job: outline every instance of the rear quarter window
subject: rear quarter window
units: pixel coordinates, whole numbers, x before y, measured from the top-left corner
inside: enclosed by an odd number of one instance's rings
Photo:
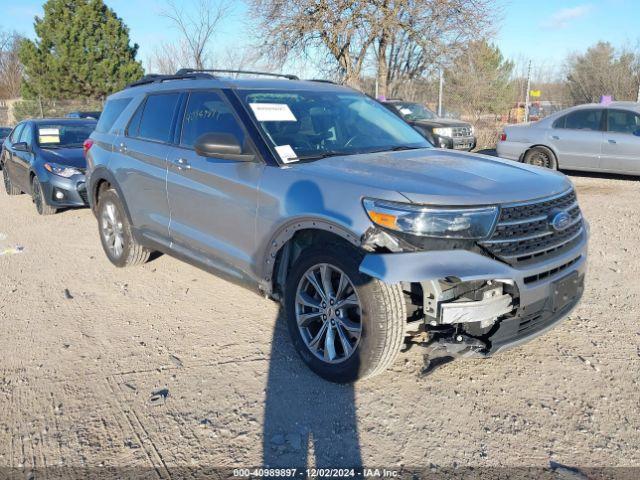
[[[101,133],[108,133],[118,118],[129,104],[133,98],[123,98],[121,99],[109,100],[106,104],[103,113],[102,113],[95,129],[96,132]]]

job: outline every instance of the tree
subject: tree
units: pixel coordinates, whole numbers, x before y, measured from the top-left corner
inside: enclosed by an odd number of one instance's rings
[[[178,53],[183,62],[188,64],[183,66],[199,69],[204,69],[208,67],[210,62],[208,47],[215,34],[220,21],[228,15],[230,10],[230,5],[224,1],[219,2],[214,6],[210,0],[199,0],[196,7],[186,9],[195,11],[194,15],[185,14],[185,8],[179,8],[174,1],[169,1],[167,10],[163,11],[162,15],[171,21],[174,26],[179,30],[182,36],[182,42],[177,46],[173,45],[171,49],[174,53]],[[155,53],[156,58],[167,63],[167,56],[162,56],[159,51]]]
[[[252,13],[261,20],[261,31],[264,37],[263,50],[280,61],[296,54],[308,56],[319,55],[322,61],[329,59],[343,82],[358,87],[363,73],[370,60],[376,60],[372,66],[376,74],[381,96],[387,94],[387,86],[390,82],[420,77],[435,64],[444,62],[443,57],[453,55],[468,41],[489,33],[490,19],[495,19],[494,0],[252,0]]]
[[[326,58],[331,62],[331,68],[324,70],[334,70],[342,82],[357,87],[360,82],[361,73],[371,46],[376,37],[369,24],[370,12],[374,7],[370,1],[362,0],[252,0],[252,15],[260,19],[260,29],[263,34],[262,50],[279,63],[296,54],[307,56],[318,56],[326,66]]]
[[[36,41],[24,40],[20,43],[19,55],[25,70],[24,95],[28,97],[42,97],[58,99],[81,97],[98,99],[122,88],[127,84],[140,78],[143,74],[142,66],[135,58],[139,46],[130,44],[128,28],[116,14],[100,0],[48,0],[44,5],[44,16],[35,18]]]
[[[22,79],[22,66],[18,57],[18,48],[21,38],[17,33],[13,32],[12,33],[0,31],[0,98],[14,98],[19,96]]]
[[[640,81],[640,56],[626,49],[617,52],[609,42],[600,42],[589,48],[583,55],[575,54],[570,56],[567,62],[566,86],[569,98],[574,104],[596,102],[600,101],[601,95],[611,95],[617,100],[637,100],[638,88]]]
[[[445,72],[445,81],[447,96],[447,105],[451,105],[455,109],[471,114],[477,121],[483,113],[501,114],[512,105],[515,97],[515,90],[511,78],[514,67],[513,62],[505,60],[498,47],[491,44],[486,40],[472,42],[453,61],[451,66]]]
[[[399,0],[375,0],[374,16],[371,21],[377,34],[374,44],[377,61],[377,76],[380,96],[387,96],[389,88],[394,89],[401,83],[419,78],[431,73],[435,68],[440,68],[463,50],[469,42],[490,36],[501,12],[493,0],[425,0],[421,1]]]

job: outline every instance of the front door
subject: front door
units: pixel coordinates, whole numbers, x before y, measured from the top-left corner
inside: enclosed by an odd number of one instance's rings
[[[640,114],[629,110],[613,109],[607,110],[607,130],[604,137],[602,156],[600,164],[600,169],[604,171],[618,173],[640,175]]]
[[[242,278],[254,270],[255,228],[258,186],[264,167],[261,162],[244,162],[221,158],[206,158],[197,154],[193,148],[197,138],[206,133],[224,133],[234,135],[242,146],[249,143],[245,132],[221,93],[212,91],[196,91],[189,94],[178,140],[179,146],[172,149],[168,163],[167,188],[171,215],[170,228],[173,249],[232,277]]]
[[[14,170],[12,173],[12,182],[25,192],[31,192],[30,179],[30,169],[33,157],[34,131],[34,126],[30,123],[26,123],[17,142],[27,144],[27,150],[25,151],[13,149],[13,160]]]
[[[579,109],[569,113],[556,121],[547,133],[549,143],[557,154],[560,168],[580,170],[597,170],[599,167],[603,136],[602,126],[603,122],[603,109]]]

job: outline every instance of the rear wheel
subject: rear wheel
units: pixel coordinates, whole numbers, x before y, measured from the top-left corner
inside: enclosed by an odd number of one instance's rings
[[[393,363],[403,345],[406,314],[403,293],[399,285],[388,285],[359,272],[360,255],[352,248],[336,245],[329,248],[312,248],[304,252],[294,264],[288,276],[285,295],[285,305],[289,332],[295,347],[305,363],[318,375],[330,381],[342,383],[351,382],[381,373]]]
[[[524,163],[536,166],[557,170],[558,167],[556,158],[554,154],[551,150],[547,148],[542,146],[538,146],[531,149],[526,153],[524,159]]]
[[[125,267],[143,264],[147,262],[150,256],[151,252],[136,242],[131,232],[131,227],[124,212],[124,208],[115,190],[107,190],[100,195],[98,206],[98,217],[100,237],[103,248],[110,261],[117,267]]]
[[[3,175],[4,185],[6,192],[9,195],[18,195],[22,193],[21,190],[14,186],[9,176],[9,174],[6,168],[6,166],[4,166],[2,170],[3,171]]]
[[[38,214],[43,215],[52,215],[56,213],[57,209],[52,207],[47,204],[43,191],[41,184],[35,175],[32,180],[32,198],[37,210]]]

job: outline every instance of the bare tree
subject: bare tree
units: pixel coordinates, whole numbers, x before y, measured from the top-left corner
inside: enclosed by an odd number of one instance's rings
[[[188,54],[188,61],[191,67],[202,69],[206,68],[210,63],[210,43],[214,37],[219,24],[231,11],[230,3],[224,0],[215,3],[211,0],[198,0],[194,8],[184,9],[184,2],[179,6],[172,0],[168,0],[166,9],[160,14],[169,20],[179,30],[182,36],[182,43],[172,48],[176,49],[172,53]],[[163,60],[167,60],[169,54],[163,56]]]
[[[19,60],[18,53],[18,49],[21,38],[17,33],[0,31],[0,98],[15,98],[19,96],[22,82],[22,66]]]
[[[369,23],[371,12],[375,7],[372,2],[364,0],[252,0],[252,14],[260,19],[260,29],[263,34],[262,51],[280,62],[298,54],[308,57],[320,54],[320,62],[324,61],[328,74],[332,69],[342,81],[353,86],[359,86],[362,71],[375,35]]]
[[[188,46],[185,41],[176,43],[164,42],[155,48],[147,60],[147,70],[154,73],[165,74],[175,74],[179,69],[193,66],[191,53]]]
[[[576,104],[581,103],[598,102],[602,95],[613,95],[614,99],[621,100],[636,100],[640,81],[640,56],[627,48],[618,51],[610,44],[606,42],[600,42],[590,48],[582,55],[574,54],[569,57],[567,63],[566,86],[570,100]]]
[[[377,60],[377,72],[380,94],[387,96],[388,86],[395,87],[400,83],[430,74],[436,69],[440,68],[463,51],[470,42],[491,37],[495,32],[496,19],[500,19],[500,11],[494,0],[424,0],[419,2],[404,0],[377,0],[376,18],[371,21],[378,33],[375,45],[375,52]]]

